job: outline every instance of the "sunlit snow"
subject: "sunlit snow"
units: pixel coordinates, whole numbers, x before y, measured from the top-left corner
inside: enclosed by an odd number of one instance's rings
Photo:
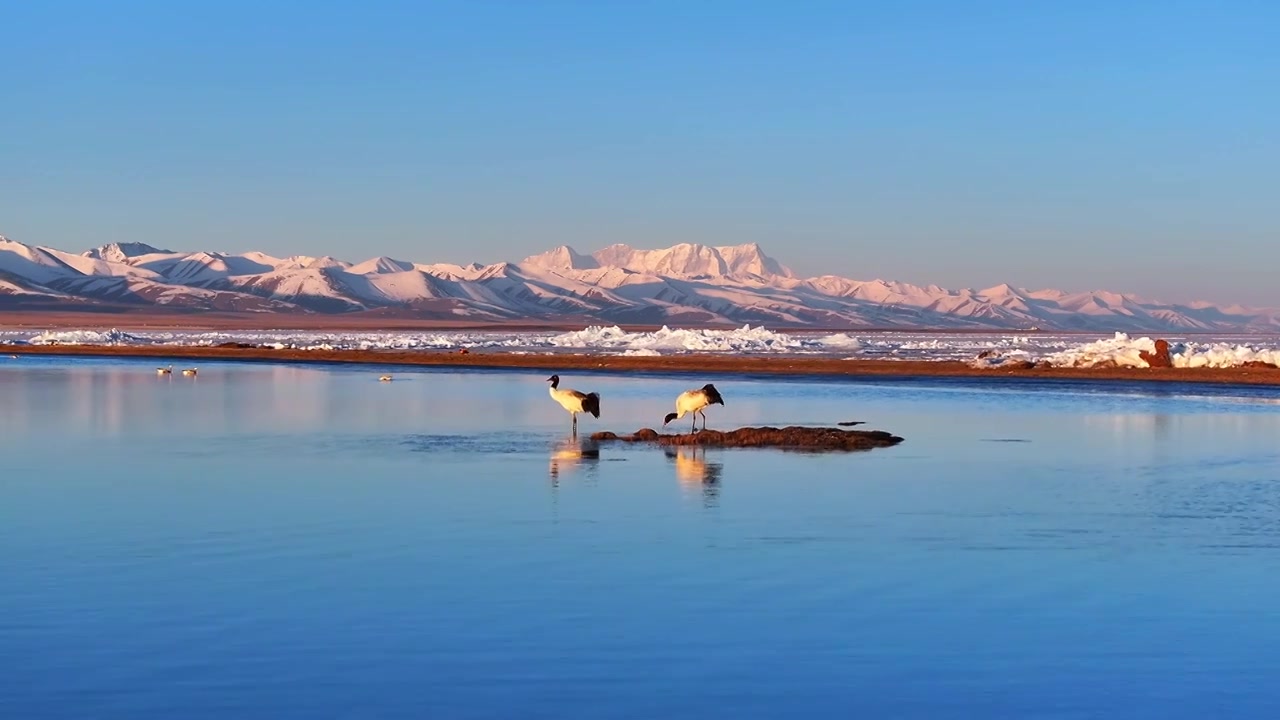
[[[1155,351],[1155,340],[1150,337],[1133,338],[1123,333],[1101,338],[1080,334],[978,334],[899,332],[838,333],[784,333],[748,325],[732,330],[689,329],[665,327],[653,332],[630,332],[615,326],[595,326],[569,332],[462,331],[332,332],[281,330],[223,331],[146,331],[96,330],[0,331],[0,342],[42,344],[213,346],[231,341],[281,349],[322,350],[485,350],[511,352],[576,353],[635,356],[675,355],[695,352],[746,355],[800,355],[858,359],[923,360],[962,360],[980,367],[998,368],[1014,362],[1039,361],[1062,367],[1146,367],[1139,353]],[[1171,344],[1171,360],[1176,367],[1236,367],[1253,361],[1280,365],[1280,335],[1165,337]]]

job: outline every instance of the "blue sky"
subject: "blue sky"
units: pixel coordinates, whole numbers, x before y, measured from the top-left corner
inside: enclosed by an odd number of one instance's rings
[[[516,259],[564,242],[587,252],[617,241],[643,246],[756,243],[799,271],[980,288],[1006,281],[1019,286],[1125,290],[1173,300],[1206,299],[1280,305],[1274,269],[1280,265],[1280,8],[1265,2],[537,2],[230,2],[9,3],[0,13],[6,60],[0,68],[0,233],[22,241],[71,249],[131,239],[169,247],[465,262]]]

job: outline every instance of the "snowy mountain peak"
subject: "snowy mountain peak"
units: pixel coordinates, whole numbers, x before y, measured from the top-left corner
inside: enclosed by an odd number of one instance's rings
[[[600,267],[621,268],[626,268],[631,262],[637,251],[630,246],[625,244],[617,243],[592,253],[591,257]]]
[[[351,264],[327,255],[315,258],[307,258],[305,264],[301,266],[308,269],[346,268]]]
[[[795,278],[794,272],[767,255],[757,243],[750,243],[741,245],[715,248],[725,261],[732,275],[753,275],[765,278]]]
[[[728,265],[715,249],[700,244],[690,243],[681,243],[665,250],[637,251],[641,266],[653,274],[678,278],[715,277],[722,277],[728,274]]]
[[[568,245],[562,245],[558,247],[543,253],[525,258],[521,264],[530,267],[553,271],[594,269],[600,266],[593,257],[579,253]]]
[[[138,242],[126,242],[124,243],[111,243],[86,251],[82,255],[89,258],[119,263],[125,263],[131,258],[144,255],[159,254],[171,254],[172,251],[159,249],[147,244]]]
[[[402,272],[414,269],[414,264],[384,256],[379,256],[348,267],[349,272],[356,274],[380,274]],[[332,258],[322,258],[322,260],[332,260]]]
[[[1020,294],[1019,291],[1008,283],[1003,283],[998,285],[978,291],[976,294],[987,297],[995,297],[1016,296]]]
[[[651,251],[616,244],[587,256],[565,245],[514,264],[418,265],[380,256],[355,265],[330,257],[295,256],[283,259],[260,253],[168,252],[140,243],[110,244],[79,255],[0,238],[0,304],[49,303],[65,308],[92,307],[107,311],[149,303],[156,307],[242,312],[333,313],[376,311],[384,315],[503,322],[519,319],[572,322],[667,324],[748,323],[788,327],[1011,330],[1031,328],[1095,332],[1280,331],[1280,310],[1202,303],[1162,303],[1109,292],[1027,291],[1005,284],[981,290],[956,290],[881,280],[861,281],[830,275],[801,280],[754,244],[713,247],[690,242]]]
[[[676,278],[739,278],[754,276],[767,279],[795,277],[791,271],[765,254],[757,243],[734,246],[712,247],[694,243],[681,243],[668,248],[651,250],[640,250],[624,244],[616,244],[596,252],[592,256],[600,267],[618,268],[638,273]]]

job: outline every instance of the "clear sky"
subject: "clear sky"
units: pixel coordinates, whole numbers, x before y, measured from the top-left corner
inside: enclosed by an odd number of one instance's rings
[[[1123,290],[1171,300],[1208,299],[1280,306],[1280,2],[986,2],[514,1],[406,2],[54,2],[7,3],[0,12],[0,234],[71,250],[127,239],[180,248],[463,262],[517,259],[564,242],[586,252],[617,241],[644,247],[755,242],[797,271],[978,288],[1006,281],[1018,286]]]

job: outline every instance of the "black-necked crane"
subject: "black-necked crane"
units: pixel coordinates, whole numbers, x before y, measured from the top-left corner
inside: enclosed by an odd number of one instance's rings
[[[157,370],[157,374],[163,376],[172,374],[172,365],[165,367],[159,367],[155,370]]]
[[[388,374],[384,374],[379,377],[379,382],[391,382],[393,379],[392,375]]]
[[[704,424],[702,429],[706,430],[706,418],[703,409],[712,404],[724,405],[723,399],[712,383],[708,384],[699,389],[689,390],[682,393],[676,398],[676,411],[665,416],[663,426],[682,417],[686,414],[693,414],[693,427],[691,432],[697,432],[696,422],[698,415],[702,415]]]
[[[182,370],[182,375],[190,377],[193,377],[197,375],[197,368],[191,368]]]
[[[572,415],[572,430],[575,435],[577,423],[576,417],[578,413],[588,413],[599,419],[600,412],[599,397],[598,393],[583,393],[572,389],[559,387],[560,379],[558,375],[554,375],[546,380],[551,383],[549,390],[550,396],[567,411]]]

